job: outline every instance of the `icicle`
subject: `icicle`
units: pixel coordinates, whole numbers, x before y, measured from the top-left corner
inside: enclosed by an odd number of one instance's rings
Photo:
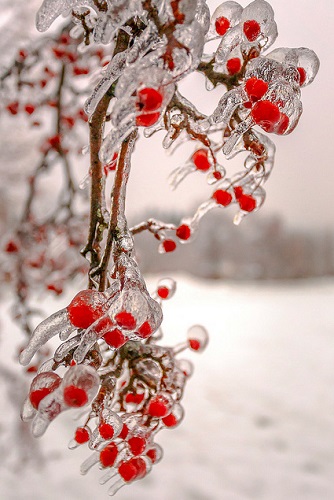
[[[66,308],[55,313],[38,325],[30,339],[28,345],[25,350],[21,353],[20,358],[20,363],[25,366],[28,365],[35,354],[47,341],[57,334],[61,330],[66,329],[68,325],[68,313]]]
[[[95,3],[91,0],[44,0],[42,5],[37,13],[36,20],[36,26],[39,31],[43,32],[47,30],[51,25],[55,19],[61,15],[62,13],[69,12],[74,8],[86,6],[96,9]]]
[[[68,340],[59,346],[55,352],[54,357],[54,361],[59,362],[63,360],[69,353],[69,352],[79,344],[81,340],[81,334],[79,334]]]
[[[100,101],[105,94],[114,82],[117,80],[124,70],[128,51],[124,51],[117,54],[113,57],[105,71],[105,73],[103,77],[95,88],[91,96],[86,102],[84,107],[85,111],[89,118],[91,117]]]
[[[111,159],[115,151],[119,146],[136,128],[135,120],[132,116],[128,121],[117,128],[112,128],[108,135],[104,139],[100,152],[100,158],[103,163],[106,164],[111,161]]]

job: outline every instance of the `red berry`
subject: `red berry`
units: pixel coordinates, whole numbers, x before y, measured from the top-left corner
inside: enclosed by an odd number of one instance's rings
[[[40,403],[42,399],[43,399],[49,394],[52,392],[50,388],[46,387],[33,391],[29,394],[29,398],[32,405],[35,409],[38,409]]]
[[[137,456],[142,454],[146,447],[146,439],[139,436],[133,436],[135,437],[131,437],[128,441],[128,443],[131,453],[136,456]]]
[[[190,238],[191,234],[191,230],[189,226],[185,224],[183,224],[179,226],[176,231],[176,235],[179,239],[183,240],[187,240]]]
[[[268,89],[268,84],[261,79],[255,78],[257,77],[253,77],[249,79],[248,79],[245,85],[245,89],[251,102],[255,102],[262,98],[264,96]]]
[[[149,322],[147,321],[141,325],[137,331],[138,335],[142,338],[145,339],[149,337],[152,333],[152,328]]]
[[[66,127],[70,129],[74,127],[75,123],[75,121],[74,117],[70,116],[62,116],[61,121],[62,119],[62,122]]]
[[[211,165],[208,158],[208,150],[204,149],[198,149],[192,156],[192,161],[197,169],[198,170],[202,171],[206,171],[210,169]]]
[[[60,148],[61,142],[61,138],[60,134],[55,134],[57,135],[52,136],[48,138],[47,137],[47,142],[53,149],[57,150]]]
[[[136,479],[140,479],[144,477],[146,473],[146,464],[144,460],[140,457],[136,458],[132,458],[131,460],[135,467],[136,467],[137,473]]]
[[[163,97],[160,92],[153,88],[144,88],[137,93],[138,99],[136,106],[140,111],[149,112],[158,110],[161,106],[163,101]]]
[[[27,374],[28,373],[36,373],[38,371],[38,367],[35,365],[33,365],[29,367],[26,369]]]
[[[239,197],[238,202],[241,209],[247,212],[252,212],[256,207],[256,201],[251,195],[247,195],[243,194]]]
[[[59,43],[66,45],[70,43],[71,39],[69,35],[64,33],[60,35],[59,39]]]
[[[160,417],[158,418],[164,417],[168,414],[169,410],[169,402],[164,396],[158,395],[151,399],[147,410],[148,414],[154,417]]]
[[[115,321],[123,328],[125,329],[132,330],[136,327],[136,321],[133,315],[130,313],[126,311],[122,311],[118,313],[117,313],[115,317]]]
[[[125,398],[125,400],[127,403],[140,404],[143,400],[145,395],[143,392],[142,394],[128,393]]]
[[[196,339],[190,339],[189,342],[189,346],[192,350],[197,351],[201,348],[201,346],[200,342]]]
[[[214,171],[213,173],[213,177],[217,180],[220,180],[222,177],[222,173],[218,171]]]
[[[114,464],[118,454],[118,449],[116,444],[115,443],[111,443],[103,449],[100,453],[100,463],[105,467],[112,467]]]
[[[221,189],[218,189],[213,193],[212,197],[218,204],[223,206],[227,206],[231,203],[232,199],[232,195],[227,191]]]
[[[163,249],[166,253],[173,252],[176,248],[176,243],[172,240],[167,239],[162,243]]]
[[[57,296],[61,295],[63,292],[63,287],[59,284],[55,283],[51,283],[47,285],[47,290],[54,292]]]
[[[237,186],[233,188],[234,190],[235,196],[237,200],[243,195],[243,188],[241,186]]]
[[[275,128],[275,133],[281,135],[285,133],[289,125],[289,120],[288,116],[283,113],[281,113],[281,117],[276,127]]]
[[[171,414],[162,419],[162,421],[166,427],[173,427],[177,425],[178,423],[177,419],[176,419],[175,415]]]
[[[152,448],[153,449],[148,450],[146,454],[146,455],[154,465],[155,461],[156,463],[157,457],[157,453],[156,449]]]
[[[28,55],[28,52],[26,50],[22,49],[21,49],[18,54],[20,60],[22,61],[26,59]]]
[[[71,63],[75,62],[78,58],[77,54],[72,52],[66,52],[65,55],[68,61]],[[81,74],[85,74],[87,73],[83,73]]]
[[[136,125],[139,126],[147,127],[151,126],[156,123],[159,119],[160,118],[160,114],[161,113],[157,112],[155,113],[145,114],[141,114],[136,117]]]
[[[126,438],[129,432],[128,426],[125,424],[124,423],[121,431],[121,432],[118,437],[123,440]]]
[[[103,305],[105,300],[102,293],[94,290],[83,290],[75,296],[67,308],[69,316],[69,319],[74,327],[86,329],[100,317],[103,313]]]
[[[30,115],[34,113],[35,109],[35,106],[31,104],[26,104],[24,108],[25,112]]]
[[[87,67],[80,67],[76,65],[74,66],[73,67],[73,75],[76,76],[86,75],[89,74],[89,68]],[[68,53],[67,55],[69,55]]]
[[[11,241],[8,241],[5,247],[5,251],[8,253],[14,253],[18,252],[19,248],[17,244],[13,240],[9,240]]]
[[[217,34],[221,36],[225,35],[225,34],[230,27],[230,22],[226,17],[222,16],[222,17],[217,18],[215,22],[215,27]]]
[[[63,393],[64,401],[68,406],[75,407],[81,407],[85,405],[88,401],[88,396],[85,390],[84,390],[79,387],[72,385],[68,385],[70,386],[65,387]]]
[[[57,389],[61,383],[62,379],[56,374],[52,372],[44,372],[37,375],[32,381],[29,396],[30,401],[32,405],[37,410],[41,400],[45,398],[49,394]]]
[[[104,341],[110,346],[117,349],[123,346],[127,341],[126,337],[125,337],[119,329],[115,328],[107,333],[103,336]]]
[[[236,57],[237,58],[232,58],[227,61],[226,66],[227,70],[230,75],[232,75],[236,74],[240,72],[242,66],[240,58]]]
[[[163,286],[161,287],[159,287],[157,291],[158,296],[162,299],[167,299],[169,295],[169,289],[167,287]]]
[[[259,23],[255,20],[249,20],[244,23],[243,28],[244,33],[247,39],[252,42],[256,40],[261,32],[261,28]]]
[[[301,67],[297,67],[297,68],[299,75],[299,83],[301,87],[304,83],[305,83],[307,75],[305,69]]]
[[[254,105],[251,114],[256,124],[263,128],[266,132],[273,132],[277,123],[278,123],[281,117],[280,111],[277,105],[267,100],[259,101]]]
[[[65,54],[66,53],[64,49],[61,49],[57,47],[53,47],[52,50],[53,53],[56,58],[59,59],[63,58]]]
[[[7,110],[13,115],[17,115],[19,110],[19,103],[18,101],[14,101],[14,102],[9,103],[6,107]]]
[[[114,435],[114,429],[111,424],[106,423],[104,423],[99,426],[99,432],[102,438],[108,440],[108,439],[112,439]]]
[[[79,444],[83,444],[89,441],[90,437],[88,430],[84,427],[80,427],[76,429],[74,438],[77,443]]]
[[[131,482],[135,479],[139,479],[143,477],[146,473],[146,465],[144,459],[140,458],[132,458],[126,462],[122,462],[119,467],[118,471],[123,480],[127,482]]]

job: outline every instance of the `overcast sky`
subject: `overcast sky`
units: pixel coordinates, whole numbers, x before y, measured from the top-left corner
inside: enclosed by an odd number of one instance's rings
[[[334,219],[332,206],[334,183],[334,167],[332,157],[332,150],[334,145],[333,126],[333,111],[334,73],[333,69],[334,21],[334,3],[330,0],[320,0],[316,2],[309,0],[271,0],[280,35],[273,47],[309,47],[316,51],[321,61],[321,68],[314,83],[301,91],[304,111],[298,126],[291,135],[283,137],[271,135],[277,145],[276,163],[271,177],[266,185],[267,199],[261,213],[281,213],[290,225],[315,228],[334,227]],[[173,194],[168,187],[166,180],[169,172],[187,157],[186,149],[178,151],[174,157],[167,156],[159,145],[164,134],[160,133],[156,140],[144,139],[137,145],[137,155],[130,184],[132,207],[128,203],[128,212],[132,214],[140,208],[154,205],[189,211],[196,201],[202,201],[212,191],[205,189],[205,178],[199,173],[192,175]],[[193,97],[203,110],[214,108],[221,94],[220,88],[210,93],[205,90],[203,78],[199,75],[192,75],[182,87],[184,95]],[[208,3],[212,12],[221,2],[211,0]],[[250,2],[242,1],[241,5],[245,6]],[[242,169],[242,156],[238,161]]]

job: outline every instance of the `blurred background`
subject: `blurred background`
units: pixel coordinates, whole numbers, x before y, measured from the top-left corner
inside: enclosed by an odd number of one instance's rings
[[[284,0],[271,0],[280,36],[273,47],[310,47],[317,53],[322,64],[314,84],[302,90],[303,114],[296,130],[287,137],[273,137],[277,150],[274,170],[266,185],[267,199],[260,212],[251,215],[238,227],[233,225],[233,209],[212,212],[203,220],[197,239],[170,255],[160,255],[151,235],[138,236],[138,260],[153,289],[159,276],[171,275],[178,280],[178,294],[165,311],[166,345],[175,343],[192,323],[203,323],[210,332],[211,344],[201,356],[190,355],[196,369],[185,396],[186,419],[180,429],[158,436],[165,450],[165,458],[146,480],[119,491],[119,499],[158,500],[332,500],[334,496],[334,394],[334,327],[333,310],[334,288],[334,222],[332,205],[334,180],[332,160],[334,7],[330,0],[294,2]],[[19,406],[26,390],[23,380],[23,369],[17,365],[16,358],[22,337],[10,318],[11,297],[5,287],[2,294],[0,343],[3,356],[0,368],[0,452],[3,459],[0,465],[0,499],[42,500],[107,498],[107,490],[98,485],[99,471],[84,478],[79,477],[79,465],[86,455],[84,450],[66,451],[66,444],[71,438],[74,426],[72,416],[63,415],[38,443],[31,439],[18,418]],[[200,172],[188,177],[175,192],[170,190],[167,179],[171,171],[187,159],[193,150],[186,145],[169,157],[161,146],[163,132],[137,142],[126,210],[130,221],[135,224],[151,216],[177,223],[182,217],[192,213],[211,191]],[[0,115],[0,227],[3,234],[19,219],[26,175],[36,162],[35,145],[38,141],[38,130],[28,130],[25,121],[16,120],[15,129]],[[23,46],[30,37],[35,37],[34,17],[40,1],[0,0],[1,15],[0,64],[4,68],[19,46]],[[180,85],[182,93],[207,114],[214,110],[222,89],[206,92],[203,76],[193,74]],[[69,290],[59,298],[39,296],[38,300],[47,314],[67,305],[74,291]],[[86,157],[78,165],[82,179],[87,173]],[[239,154],[232,162],[232,168],[242,168],[243,157]],[[46,185],[41,195],[47,209],[50,186]],[[208,1],[211,13],[221,2]],[[76,290],[85,286],[78,280],[72,287]]]

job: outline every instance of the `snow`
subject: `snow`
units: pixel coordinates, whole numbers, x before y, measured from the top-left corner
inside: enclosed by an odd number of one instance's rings
[[[165,343],[171,345],[185,338],[187,328],[194,324],[204,324],[210,332],[210,342],[205,353],[186,355],[195,362],[195,372],[188,384],[183,402],[186,412],[185,420],[179,428],[165,431],[158,436],[158,442],[163,446],[165,456],[146,479],[120,490],[117,496],[119,500],[246,500],[332,500],[334,496],[334,390],[334,318],[332,312],[334,280],[275,283],[229,283],[202,281],[179,275],[176,295],[165,307]],[[42,463],[32,462],[14,470],[12,455],[0,465],[0,500],[87,500],[108,498],[107,488],[99,485],[100,470],[92,470],[86,477],[80,477],[79,465],[90,454],[83,448],[72,451],[65,449],[75,427],[70,411],[51,424],[45,436],[39,440],[43,456]],[[14,345],[19,343],[19,336],[5,337],[7,321],[3,316],[2,348],[8,366],[19,374],[23,369],[13,365]],[[8,441],[4,448],[4,416],[9,400],[1,391],[0,422],[0,452],[9,454]],[[8,427],[16,425],[17,414],[10,410]],[[158,279],[150,279],[153,288]]]

